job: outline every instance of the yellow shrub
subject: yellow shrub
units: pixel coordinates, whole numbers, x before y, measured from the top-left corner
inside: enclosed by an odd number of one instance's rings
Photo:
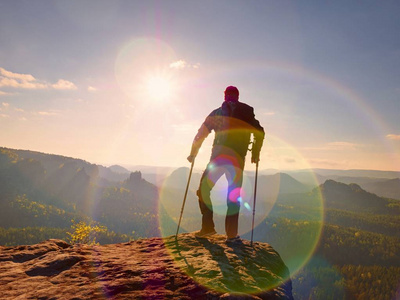
[[[70,236],[69,241],[72,244],[85,244],[92,245],[96,244],[96,238],[99,233],[106,233],[108,229],[105,225],[101,225],[97,222],[92,220],[89,222],[81,221],[77,223],[73,220],[71,220],[72,223],[71,228],[71,232],[66,233]]]

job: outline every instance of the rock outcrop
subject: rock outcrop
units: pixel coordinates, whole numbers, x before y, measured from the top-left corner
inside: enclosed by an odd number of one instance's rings
[[[249,241],[227,243],[222,235],[216,235],[208,239],[198,239],[193,234],[187,233],[175,237],[143,239],[126,243],[97,246],[79,245],[72,245],[60,240],[49,240],[36,245],[9,247],[0,247],[0,294],[2,299],[293,299],[291,291],[291,283],[287,269],[277,252],[267,244],[255,242],[252,247]]]

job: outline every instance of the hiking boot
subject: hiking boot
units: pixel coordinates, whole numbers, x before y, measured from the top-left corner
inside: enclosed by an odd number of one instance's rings
[[[199,230],[201,231],[195,232],[195,237],[201,238],[205,238],[209,236],[211,236],[217,233],[215,230],[209,231]]]
[[[242,241],[239,235],[238,235],[234,237],[228,237],[227,236],[226,243],[241,243]]]

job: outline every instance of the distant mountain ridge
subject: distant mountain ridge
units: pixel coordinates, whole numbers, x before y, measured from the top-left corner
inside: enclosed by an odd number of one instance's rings
[[[258,178],[258,186],[260,194],[266,196],[275,196],[279,193],[301,193],[309,191],[313,188],[313,186],[309,186],[300,182],[289,175],[285,173],[278,173],[271,175],[260,175]],[[183,167],[175,170],[167,177],[165,181],[165,185],[170,188],[181,189],[185,187],[188,179],[189,172],[189,168]],[[200,183],[201,173],[197,173],[193,172],[191,180],[191,188],[197,190],[199,183]],[[254,177],[248,175],[249,180],[251,181],[251,185],[254,186]],[[225,180],[224,176],[219,180]]]
[[[400,213],[400,205],[390,205],[400,203],[399,201],[391,200],[377,196],[378,195],[363,190],[359,185],[352,183],[348,185],[344,183],[333,181],[335,180],[328,180],[323,184],[319,188],[324,198],[326,207],[330,208],[330,207],[357,211],[361,211],[373,213],[396,214]]]
[[[400,178],[388,179],[367,178],[361,177],[362,178],[346,177],[341,177],[336,180],[347,184],[354,183],[360,185],[364,189],[369,192],[374,193],[380,196],[400,200]]]
[[[179,210],[188,177],[189,169],[185,167],[176,169],[163,181],[163,185],[158,187],[144,179],[142,172],[130,172],[126,169],[117,165],[108,168],[89,163],[84,160],[24,150],[0,148],[0,202],[2,206],[0,226],[17,226],[20,214],[26,214],[24,225],[41,226],[46,224],[46,220],[55,226],[68,227],[72,218],[79,219],[87,215],[105,224],[112,230],[126,234],[139,230],[146,236],[160,236],[158,223],[159,214],[167,207],[172,218],[179,216]],[[361,186],[352,184],[348,185],[329,180],[320,187],[326,199],[327,207],[358,209],[365,210],[366,205],[373,205],[370,209],[386,213],[391,211],[386,207],[392,203],[364,190]],[[268,211],[278,197],[285,194],[296,196],[312,192],[313,186],[305,184],[285,173],[277,173],[270,175],[258,175],[258,200],[257,211]],[[198,216],[199,212],[196,192],[199,184],[201,173],[193,173],[186,208],[187,215]],[[251,193],[254,186],[254,176],[247,174],[247,192]],[[27,210],[27,207],[36,207],[36,213]],[[397,180],[393,179],[390,183],[397,184]],[[220,197],[224,198],[223,189]],[[252,194],[248,194],[249,200]]]
[[[400,172],[390,171],[359,170],[339,170],[317,169],[312,170],[284,171],[284,172],[303,184],[310,186],[315,186],[323,183],[328,180],[332,180],[348,184],[355,183],[361,186],[366,191],[377,194],[378,196],[396,199],[400,199]]]

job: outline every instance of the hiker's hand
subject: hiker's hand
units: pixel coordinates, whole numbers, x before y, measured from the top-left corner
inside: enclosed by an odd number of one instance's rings
[[[251,159],[251,163],[256,163],[260,161],[259,156],[252,156]]]
[[[195,158],[195,156],[191,155],[190,154],[187,158],[187,159],[190,163],[194,163],[193,162]]]

